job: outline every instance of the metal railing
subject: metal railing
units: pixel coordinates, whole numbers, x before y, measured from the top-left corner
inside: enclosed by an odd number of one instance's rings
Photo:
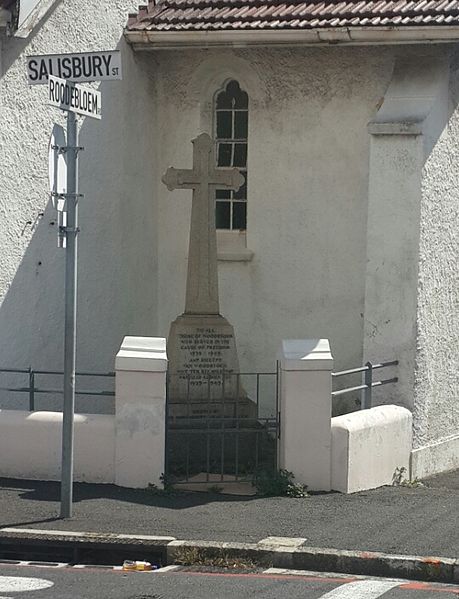
[[[379,381],[373,381],[373,371],[375,370],[397,365],[399,364],[398,360],[394,360],[375,364],[368,362],[362,367],[332,373],[331,375],[333,379],[340,377],[359,373],[363,373],[363,381],[361,385],[351,387],[334,391],[332,391],[332,397],[334,397],[353,392],[361,391],[361,409],[366,409],[371,408],[372,402],[372,389],[384,385],[398,382],[398,377],[394,377]]]
[[[40,394],[63,395],[63,388],[58,389],[54,388],[43,388],[36,385],[36,378],[40,376],[63,376],[63,371],[39,370],[35,370],[30,367],[26,369],[0,368],[0,374],[16,374],[27,375],[27,386],[21,386],[17,387],[7,386],[6,387],[0,386],[0,391],[15,393],[27,393],[29,398],[29,411],[35,411],[35,395]],[[114,397],[116,392],[107,390],[84,390],[76,388],[75,395],[92,396]],[[116,376],[114,372],[103,373],[89,372],[77,372],[75,377],[91,377],[108,378],[112,379]]]
[[[234,373],[225,371],[215,371],[211,374],[168,373],[167,380],[166,476],[173,485],[188,484],[205,485],[250,482],[258,471],[275,472],[277,468],[277,445],[279,434],[279,393],[277,372]]]

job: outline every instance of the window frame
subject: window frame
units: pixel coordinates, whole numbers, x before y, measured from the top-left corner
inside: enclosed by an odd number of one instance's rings
[[[248,92],[243,88],[237,78],[232,77],[225,80],[223,84],[214,94],[212,105],[213,127],[213,136],[215,141],[216,157],[216,166],[230,167],[236,166],[245,177],[246,183],[239,191],[221,190],[216,190],[215,200],[216,206],[216,220],[218,232],[225,232],[245,234],[247,227],[248,175],[248,143],[249,121],[249,108],[250,100]],[[233,105],[219,107],[219,98],[224,94],[231,94],[230,87],[234,82],[237,86],[242,106],[236,107],[234,97],[230,96]],[[231,137],[219,136],[223,128],[218,115],[231,113],[230,124]],[[221,154],[220,149],[224,146],[230,146],[231,150],[229,160]],[[239,120],[239,127],[245,128],[245,137],[236,137],[237,120]],[[229,226],[218,227],[218,222],[226,216]],[[238,217],[235,206],[244,206],[245,210]],[[228,215],[224,215],[223,211],[219,209],[219,205],[228,207]],[[246,115],[245,119],[237,119],[238,113]],[[242,218],[242,226],[238,226],[237,218]],[[237,150],[241,153],[240,160],[236,160]],[[241,198],[241,190],[243,195]]]

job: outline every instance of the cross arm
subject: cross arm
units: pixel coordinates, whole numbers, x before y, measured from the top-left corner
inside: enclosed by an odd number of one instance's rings
[[[167,187],[169,191],[173,191],[175,189],[190,189],[196,186],[199,182],[199,181],[194,170],[188,169],[177,169],[173,167],[169,167],[163,176],[162,181]]]
[[[238,168],[227,168],[217,167],[212,174],[212,184],[220,188],[230,189],[236,191],[244,184],[245,180],[244,176],[240,172]]]

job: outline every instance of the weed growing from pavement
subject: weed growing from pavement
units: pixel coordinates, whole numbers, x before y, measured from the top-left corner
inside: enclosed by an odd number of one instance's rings
[[[169,497],[178,495],[184,492],[182,490],[176,489],[163,473],[162,475],[161,473],[160,480],[162,484],[162,488],[157,485],[153,483],[148,483],[148,489],[150,493],[156,496],[160,496]]]
[[[398,486],[415,488],[425,486],[422,482],[417,479],[409,480],[406,476],[407,471],[405,467],[396,468],[392,478],[392,486]]]
[[[256,568],[256,564],[248,557],[233,557],[226,552],[222,551],[205,551],[199,548],[193,547],[183,547],[177,549],[174,560],[175,564],[187,566],[202,566],[230,569],[244,570]]]
[[[308,486],[293,482],[294,474],[284,469],[282,469],[277,472],[270,472],[262,471],[256,474],[254,478],[254,485],[257,491],[257,495],[268,497],[281,496],[300,498],[308,496],[307,487]]]

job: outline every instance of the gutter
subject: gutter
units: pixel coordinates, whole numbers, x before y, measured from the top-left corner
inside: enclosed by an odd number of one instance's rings
[[[197,48],[222,48],[269,46],[362,45],[450,43],[459,41],[459,26],[432,26],[398,27],[367,27],[311,29],[305,30],[242,30],[220,31],[154,31],[148,30],[136,31],[124,30],[124,37],[135,51],[178,50]]]

